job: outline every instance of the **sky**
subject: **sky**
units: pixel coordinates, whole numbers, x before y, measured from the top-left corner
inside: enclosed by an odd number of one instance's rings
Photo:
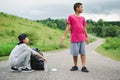
[[[99,21],[97,20],[102,19],[105,21],[120,21],[120,7],[119,3],[120,5],[120,0],[0,0],[0,12],[4,12],[10,14],[11,14],[25,18],[31,19],[33,20],[37,20],[49,18],[55,19],[58,18],[64,18],[66,19],[70,14],[74,14],[74,12],[73,7],[74,3],[79,2],[81,2],[83,5],[84,10],[82,14],[81,15],[85,17],[87,19],[91,19],[95,21]]]

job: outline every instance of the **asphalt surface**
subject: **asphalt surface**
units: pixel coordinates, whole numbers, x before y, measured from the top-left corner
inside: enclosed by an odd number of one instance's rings
[[[90,72],[89,73],[85,73],[80,71],[81,69],[81,64],[80,57],[78,62],[79,70],[77,71],[72,71],[71,73],[70,69],[73,65],[72,56],[70,54],[70,50],[68,49],[55,51],[49,52],[45,52],[45,54],[44,54],[48,61],[47,66],[48,64],[48,70],[47,72],[43,71],[35,71],[31,73],[13,72],[10,71],[10,67],[7,61],[0,62],[0,80],[120,80],[120,61],[116,61],[109,58],[105,57],[101,55],[96,52],[95,51],[96,47],[102,44],[103,42],[103,40],[99,38],[96,39],[98,40],[94,42],[89,44],[90,45],[86,45],[87,61],[87,68],[88,68]]]

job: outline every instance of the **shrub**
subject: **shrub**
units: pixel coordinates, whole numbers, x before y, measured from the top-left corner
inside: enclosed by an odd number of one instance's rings
[[[1,44],[0,47],[0,56],[8,56],[12,50],[16,45],[18,43],[14,42],[8,42],[10,43]]]
[[[108,37],[107,39],[106,37],[106,40],[104,44],[102,45],[105,49],[109,49],[110,51],[110,49],[115,50],[119,48],[120,48],[120,38],[112,38]]]

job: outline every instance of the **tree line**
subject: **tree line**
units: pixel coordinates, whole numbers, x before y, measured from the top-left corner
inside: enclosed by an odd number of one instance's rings
[[[88,32],[95,35],[99,37],[120,37],[120,21],[110,21],[112,22],[108,21],[104,21],[101,19],[96,22],[91,20],[87,20],[87,28]]]
[[[101,19],[100,18],[97,22],[89,19],[90,20],[85,21],[87,22],[87,27],[88,33],[94,34],[95,35],[99,37],[120,37],[120,21],[104,21]],[[48,18],[44,20],[36,20],[36,22],[41,23],[45,25],[46,25],[51,28],[55,29],[59,28],[57,29],[65,30],[66,26],[66,19],[54,19]]]
[[[41,23],[48,26],[49,27],[55,29],[60,28],[58,29],[64,30],[66,27],[66,19],[54,19],[48,18],[44,20],[36,20],[36,22]]]

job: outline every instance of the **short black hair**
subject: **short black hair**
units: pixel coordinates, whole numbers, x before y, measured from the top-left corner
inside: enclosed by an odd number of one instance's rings
[[[83,4],[81,3],[75,3],[73,9],[74,7],[74,10],[75,12],[77,7],[78,8]]]
[[[28,38],[28,35],[24,33],[20,34],[18,37],[19,41],[18,45],[23,43],[23,41],[27,36]]]

